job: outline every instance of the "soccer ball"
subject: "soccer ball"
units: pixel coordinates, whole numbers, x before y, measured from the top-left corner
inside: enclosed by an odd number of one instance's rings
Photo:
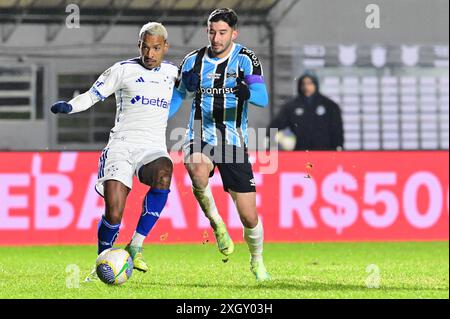
[[[112,285],[120,285],[124,283],[131,277],[133,269],[133,262],[131,257],[128,252],[122,249],[116,248],[111,248],[102,252],[98,257],[96,261],[96,272],[101,281],[107,284]]]
[[[280,145],[281,150],[287,151],[291,151],[295,149],[296,144],[297,140],[296,136],[288,127],[287,129],[277,132],[276,137],[275,135],[275,140],[278,144],[279,147]]]

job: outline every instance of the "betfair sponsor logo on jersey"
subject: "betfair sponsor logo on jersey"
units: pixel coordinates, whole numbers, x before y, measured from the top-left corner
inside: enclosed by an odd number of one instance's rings
[[[166,109],[170,107],[170,102],[169,102],[163,98],[148,98],[144,96],[140,96],[138,95],[131,99],[131,104],[136,105],[134,104],[140,103],[141,105],[148,106],[153,106],[162,108]]]

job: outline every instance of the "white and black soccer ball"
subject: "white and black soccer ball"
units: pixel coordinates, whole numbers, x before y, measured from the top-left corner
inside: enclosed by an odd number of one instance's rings
[[[133,262],[131,257],[128,252],[122,249],[118,248],[111,248],[102,252],[98,257],[96,261],[96,272],[101,281],[107,284],[112,285],[120,285],[124,283],[131,277],[133,269]]]
[[[297,142],[297,138],[295,134],[288,128],[285,129],[278,132],[275,136],[275,140],[277,143],[280,149],[286,151],[293,151],[295,148]]]

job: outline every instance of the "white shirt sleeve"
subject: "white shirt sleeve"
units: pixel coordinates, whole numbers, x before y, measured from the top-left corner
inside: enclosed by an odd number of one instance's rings
[[[108,96],[114,93],[120,86],[122,82],[123,69],[120,64],[115,64],[115,65],[106,70],[97,80],[90,89],[90,90],[84,93],[79,95],[68,102],[68,103],[72,105],[72,110],[70,114],[76,113],[84,111],[88,109],[96,103],[101,100],[101,101],[105,100]]]
[[[86,92],[77,96],[68,102],[68,103],[72,105],[72,110],[69,114],[77,113],[89,109],[89,108],[100,100],[96,95],[89,91]]]
[[[122,83],[124,68],[118,63],[108,69],[101,75],[99,77],[92,87],[91,86],[90,92],[99,98],[99,100],[105,100],[109,96],[119,89]]]

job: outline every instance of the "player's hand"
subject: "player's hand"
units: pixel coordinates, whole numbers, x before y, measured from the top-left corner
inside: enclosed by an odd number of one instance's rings
[[[237,83],[236,87],[233,88],[233,94],[239,99],[244,101],[250,99],[250,90],[248,86],[245,82],[243,82],[241,78],[237,78]]]
[[[197,90],[200,83],[200,76],[192,70],[188,71],[186,71],[182,73],[182,80],[188,92],[194,92]]]
[[[71,112],[73,108],[72,109],[72,105],[64,101],[59,101],[55,103],[54,103],[51,108],[51,112],[55,114],[60,113],[64,113],[66,114]]]

